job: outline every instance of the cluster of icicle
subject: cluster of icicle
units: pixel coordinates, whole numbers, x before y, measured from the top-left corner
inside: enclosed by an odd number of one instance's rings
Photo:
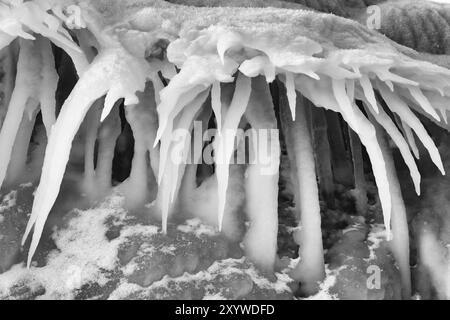
[[[48,138],[39,186],[36,192],[31,215],[24,237],[24,242],[34,227],[28,262],[28,266],[39,242],[47,217],[57,197],[69,157],[72,142],[86,115],[90,116],[86,131],[85,178],[97,181],[97,174],[108,188],[115,142],[118,132],[114,105],[123,98],[136,143],[131,174],[126,183],[131,184],[131,198],[144,189],[140,168],[147,166],[146,155],[150,154],[150,163],[159,185],[156,203],[160,213],[164,232],[186,168],[182,161],[176,164],[171,161],[172,135],[176,129],[192,129],[193,121],[200,117],[205,108],[209,107],[216,120],[218,133],[214,145],[216,159],[215,172],[218,187],[217,226],[221,229],[226,205],[230,163],[234,150],[234,140],[224,132],[236,132],[243,116],[254,129],[278,128],[268,84],[277,79],[284,85],[280,108],[284,134],[295,178],[297,205],[300,211],[301,226],[295,236],[300,245],[300,263],[292,275],[306,286],[322,279],[324,275],[319,199],[313,150],[305,112],[306,98],[313,104],[339,113],[357,135],[369,154],[389,237],[393,232],[394,252],[402,270],[405,288],[409,288],[408,231],[395,171],[384,136],[380,132],[381,127],[398,147],[409,170],[417,192],[420,193],[420,175],[415,160],[419,155],[413,131],[427,149],[431,158],[444,175],[444,171],[438,150],[422,124],[411,108],[439,121],[447,121],[446,111],[450,106],[450,71],[423,61],[416,61],[400,54],[390,46],[373,49],[325,50],[320,43],[304,37],[295,38],[295,50],[288,51],[249,31],[219,25],[193,29],[165,39],[169,43],[163,56],[148,58],[134,55],[114,36],[101,40],[95,30],[87,30],[83,20],[69,31],[63,22],[67,17],[61,8],[47,5],[45,1],[1,1],[0,6],[0,48],[10,70],[6,70],[3,91],[7,109],[1,110],[0,155],[0,186],[16,149],[21,149],[25,158],[35,117],[40,109]],[[246,183],[246,210],[251,223],[244,241],[247,255],[264,270],[273,271],[276,256],[277,224],[278,173],[263,175],[257,163],[247,168]],[[55,93],[58,79],[53,60],[51,43],[63,49],[73,60],[79,79],[57,116],[55,112]],[[94,143],[100,126],[107,128],[101,159],[104,165],[93,168]],[[278,167],[280,151],[278,141],[271,144],[274,164]],[[396,117],[390,117],[381,103],[382,99]],[[224,90],[224,83],[234,84],[234,91]],[[366,114],[355,103],[361,100]],[[189,150],[191,142],[188,138],[184,150]],[[154,106],[157,112],[157,120],[153,114]]]

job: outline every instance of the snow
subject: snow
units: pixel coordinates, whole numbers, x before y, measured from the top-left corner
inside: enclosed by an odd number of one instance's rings
[[[125,212],[118,206],[122,201],[116,196],[98,208],[88,210],[83,212],[77,211],[76,217],[71,220],[65,230],[54,233],[53,237],[58,249],[50,253],[46,265],[42,267],[32,266],[28,269],[21,265],[16,265],[10,270],[0,275],[0,296],[5,298],[9,295],[12,285],[19,282],[24,282],[28,284],[44,286],[46,292],[42,299],[73,299],[72,291],[91,281],[97,281],[104,284],[106,280],[102,275],[102,270],[112,270],[115,266],[119,241],[108,241],[105,235],[106,230],[105,221],[108,217],[113,216],[120,218],[124,218]]]
[[[375,253],[376,249],[380,248],[381,243],[386,240],[386,233],[387,233],[384,225],[378,224],[373,224],[367,237],[367,241],[369,244],[369,257],[367,261],[369,262],[374,260],[377,259],[377,258]]]
[[[123,209],[124,197],[116,192],[96,207],[83,211],[74,209],[74,216],[63,229],[55,231],[52,236],[58,249],[50,252],[44,267],[31,266],[28,270],[23,264],[16,265],[8,271],[0,275],[0,298],[8,297],[13,287],[19,283],[24,283],[28,286],[45,288],[45,294],[39,296],[38,299],[73,299],[76,291],[86,284],[93,282],[103,285],[108,282],[107,271],[113,271],[117,268],[118,258],[118,250],[121,244],[131,236],[151,236],[157,234],[159,229],[155,226],[133,225],[125,225],[122,229],[119,237],[109,241],[105,235],[109,228],[107,221],[112,221],[112,224],[123,225],[127,220],[127,212]]]
[[[194,233],[197,237],[208,236],[213,236],[218,234],[217,230],[213,227],[208,226],[202,223],[200,219],[199,218],[195,218],[193,219],[189,219],[183,224],[178,226],[177,229],[178,230],[182,232],[189,233]]]
[[[2,203],[1,201],[0,208],[0,213],[1,213],[9,209],[10,209],[16,205],[16,200],[17,192],[18,191],[14,190],[3,196]]]
[[[309,297],[302,300],[338,300],[338,298],[336,294],[332,294],[329,292],[332,287],[336,284],[337,277],[339,276],[339,271],[345,268],[347,266],[343,266],[337,269],[331,270],[329,269],[327,265],[326,264],[325,270],[326,276],[324,280],[319,284],[319,291],[315,294]]]

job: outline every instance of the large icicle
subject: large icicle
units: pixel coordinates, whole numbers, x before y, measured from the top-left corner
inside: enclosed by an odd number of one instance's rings
[[[28,100],[37,96],[38,88],[40,81],[40,55],[37,46],[32,41],[26,40],[21,40],[17,69],[17,74],[15,83],[15,87],[12,94],[5,119],[0,132],[0,187],[4,180],[17,132],[19,128],[25,109]],[[34,100],[36,104],[38,102]]]
[[[440,118],[439,116],[428,100],[420,89],[421,88],[413,87],[408,87],[409,91],[413,98],[415,99],[419,106],[421,106],[424,111],[430,115],[435,119],[440,122]]]
[[[69,157],[72,141],[82,121],[93,102],[105,94],[110,90],[122,92],[125,98],[125,104],[135,103],[136,99],[135,92],[144,89],[146,75],[150,73],[147,62],[134,57],[121,48],[114,48],[103,51],[96,57],[89,68],[82,76],[65,102],[50,135],[44,161],[40,183],[36,192],[31,215],[22,242],[26,240],[33,226],[34,231],[27,262],[29,266],[40,239],[47,217],[56,199]],[[128,82],[123,85],[123,81]]]
[[[296,280],[301,282],[301,288],[302,292],[308,295],[314,294],[319,289],[319,283],[325,276],[325,270],[323,252],[319,196],[312,143],[309,130],[306,119],[306,111],[302,100],[304,99],[301,95],[297,95],[296,110],[297,116],[294,122],[288,112],[288,102],[284,92],[280,96],[280,116],[288,153],[293,155],[294,163],[291,163],[291,168],[296,174],[295,178],[296,186],[296,206],[300,212],[300,221],[294,235],[296,243],[300,245],[299,253],[300,261],[292,272],[291,277]]]
[[[160,148],[160,155],[159,168],[158,183],[161,183],[163,175],[168,158],[171,138],[172,138],[175,115],[178,115],[181,110],[189,103],[193,101],[198,94],[202,92],[205,88],[198,86],[193,89],[179,96],[174,105],[175,111],[172,119],[172,115],[166,116],[159,111],[158,112],[159,117],[158,117],[160,121],[163,119],[167,118],[164,131],[161,131],[161,122],[158,127],[157,136],[154,142],[161,141]],[[174,99],[173,97],[167,98],[163,95],[161,95],[162,102],[158,107],[158,111],[165,101]],[[172,89],[169,84],[168,88]],[[156,145],[154,143],[154,148]]]
[[[375,129],[370,122],[355,105],[354,102],[350,101],[345,90],[345,82],[342,80],[332,80],[332,89],[341,113],[349,125],[358,135],[363,145],[365,146],[371,162],[374,175],[378,189],[381,204],[383,212],[384,222],[386,227],[388,238],[390,237],[391,199],[386,169],[381,150],[377,141]]]
[[[251,139],[250,144],[256,146],[255,163],[248,166],[246,174],[246,209],[250,223],[243,242],[246,256],[264,271],[273,272],[275,263],[277,248],[278,220],[278,186],[280,150],[277,125],[272,98],[267,84],[263,77],[252,78],[252,91],[247,109],[245,113],[245,117],[257,134],[250,136],[257,139]]]
[[[161,140],[161,144],[167,143],[170,147],[169,148],[170,157],[167,159],[163,174],[163,180],[166,179],[161,185],[158,191],[158,198],[162,200],[161,211],[164,232],[166,232],[169,213],[170,208],[174,201],[179,189],[181,181],[181,177],[183,177],[185,166],[188,157],[191,144],[191,139],[190,135],[186,136],[186,134],[191,132],[193,122],[200,111],[203,104],[207,98],[210,90],[206,90],[200,94],[190,103],[185,107],[181,113],[175,120],[175,130],[182,134],[181,142],[173,143],[171,138],[180,138],[179,136],[171,137],[169,141],[165,141]]]
[[[318,174],[320,190],[329,208],[335,208],[335,196],[334,192],[335,190],[333,178],[333,174],[330,144],[328,130],[327,120],[324,109],[316,107],[309,101],[305,101],[305,102],[309,109],[311,114],[311,121],[312,135]]]
[[[359,80],[365,96],[369,105],[378,113],[379,110],[375,95],[370,79],[366,76],[362,76],[360,80]]]
[[[393,114],[396,125],[402,133],[406,140],[409,147],[413,154],[416,159],[419,159],[420,157],[419,151],[415,141],[414,135],[411,128],[396,114],[395,113]]]
[[[3,98],[0,102],[0,129],[3,123],[4,119],[6,115],[7,109],[14,87],[15,80],[16,74],[16,63],[17,55],[15,51],[18,46],[16,42],[7,48],[3,49],[2,66],[3,74],[3,78],[1,82],[1,91],[3,94]]]
[[[105,102],[103,97],[93,103],[93,104],[86,115],[85,122],[83,125],[85,134],[84,139],[84,157],[83,190],[87,195],[90,200],[93,201],[97,199],[97,187],[95,181],[95,165],[94,161],[95,155],[95,146],[97,139],[98,134],[98,130],[100,126],[100,119],[101,111]]]
[[[212,85],[211,92],[211,106],[215,116],[217,124],[217,128],[218,132],[221,132],[222,126],[222,110],[221,95],[221,91],[220,82],[215,81]]]
[[[189,104],[184,108],[179,118],[175,127],[175,130],[179,130],[182,132],[190,132],[192,129],[194,120],[195,120],[201,111],[201,109],[207,98],[209,94],[209,90],[206,90],[200,94]],[[179,162],[173,163],[173,171],[174,173],[172,177],[171,187],[171,201],[174,201],[179,189],[182,177],[185,169],[185,165],[188,161],[189,152],[191,144],[191,139],[184,139],[181,150],[181,158]]]
[[[152,145],[156,135],[157,120],[155,94],[152,83],[148,82],[144,92],[138,94],[139,103],[135,105],[131,105],[126,107],[125,113],[127,120],[130,124],[133,134],[135,144],[130,176],[120,187],[124,191],[126,202],[126,206],[131,209],[137,209],[142,207],[147,199],[149,192],[147,181],[149,172],[147,164],[149,156],[148,152],[150,152],[150,158],[154,152]]]
[[[56,120],[56,115],[55,110],[56,102],[55,95],[59,78],[55,68],[54,58],[50,42],[39,36],[38,43],[42,58],[42,68],[41,72],[42,82],[39,91],[39,97],[42,119],[46,129],[47,135],[49,137],[51,129]]]
[[[98,131],[98,150],[95,174],[97,188],[96,192],[99,198],[108,194],[112,186],[112,167],[116,142],[117,139],[121,132],[121,126],[119,112],[119,105],[121,101],[118,100],[112,110],[100,127]]]
[[[390,243],[392,251],[400,271],[402,287],[402,295],[403,299],[411,299],[411,276],[409,258],[410,253],[409,246],[409,236],[407,215],[399,181],[397,175],[393,157],[390,149],[386,140],[385,134],[380,126],[376,124],[377,137],[380,147],[381,148],[388,173],[388,177],[392,200],[392,229],[393,237]]]
[[[23,114],[21,123],[16,135],[7,172],[4,183],[5,185],[12,186],[25,182],[27,170],[26,164],[27,164],[29,146],[34,126],[37,113],[37,101],[29,100],[28,106],[29,110]],[[31,113],[30,117],[27,113]]]
[[[285,82],[286,88],[287,96],[291,112],[292,118],[295,122],[296,112],[296,94],[294,82],[294,77],[293,73],[288,72],[284,75],[286,75],[286,84]]]
[[[365,216],[367,214],[368,204],[367,191],[367,187],[364,170],[364,164],[363,159],[362,148],[360,140],[357,134],[353,130],[349,128],[350,143],[353,163],[354,189],[351,191],[355,199],[355,205],[357,213],[361,216]]]
[[[382,96],[384,100],[388,106],[394,113],[398,114],[403,121],[410,127],[412,128],[422,142],[425,147],[428,151],[432,160],[444,176],[445,172],[443,165],[439,152],[433,141],[420,121],[414,114],[405,102],[402,101],[396,94],[389,91],[383,84],[379,84],[378,87]]]
[[[233,98],[224,120],[222,131],[217,137],[217,142],[215,146],[216,155],[215,153],[216,174],[218,185],[218,222],[219,230],[221,230],[226,200],[226,193],[228,185],[229,165],[233,150],[234,142],[238,126],[242,116],[246,110],[250,96],[251,90],[251,80],[242,74],[238,74]]]

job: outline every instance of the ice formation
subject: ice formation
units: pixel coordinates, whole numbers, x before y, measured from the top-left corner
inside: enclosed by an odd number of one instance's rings
[[[105,195],[111,186],[112,165],[117,138],[121,132],[119,110],[123,101],[125,114],[134,138],[134,151],[130,175],[121,187],[131,207],[139,208],[149,201],[149,175],[153,175],[158,185],[154,208],[161,219],[163,232],[167,232],[167,223],[177,203],[182,203],[183,178],[191,174],[189,186],[197,193],[207,186],[216,185],[217,203],[214,221],[206,217],[221,230],[229,210],[230,164],[234,153],[237,130],[243,122],[253,129],[278,129],[268,83],[277,83],[281,93],[280,114],[295,183],[295,200],[299,215],[299,226],[294,236],[300,245],[300,261],[292,274],[312,294],[325,275],[320,224],[319,187],[316,180],[316,166],[331,157],[314,157],[314,139],[319,139],[319,133],[310,130],[307,118],[311,108],[324,108],[340,114],[368,152],[378,190],[388,237],[393,237],[394,252],[400,266],[407,292],[409,275],[404,269],[406,240],[402,202],[388,148],[376,135],[382,128],[398,147],[411,175],[416,191],[420,194],[420,175],[415,160],[419,155],[413,131],[428,151],[432,160],[444,175],[444,169],[438,150],[415,111],[435,121],[447,122],[446,112],[450,104],[450,70],[414,57],[412,52],[354,21],[333,15],[304,10],[270,8],[261,0],[261,8],[231,7],[196,7],[171,4],[161,0],[135,1],[7,1],[0,1],[0,47],[8,64],[16,63],[16,70],[6,70],[2,90],[0,145],[0,186],[7,175],[10,183],[15,180],[26,163],[16,163],[16,159],[25,159],[36,116],[40,112],[48,138],[40,181],[23,241],[33,232],[28,260],[30,264],[42,234],[46,220],[58,195],[75,136],[79,130],[85,130],[84,153],[84,179],[86,189]],[[273,271],[276,259],[279,141],[268,136],[272,164],[277,169],[267,174],[261,164],[247,164],[245,187],[245,207],[250,223],[244,242],[247,256],[264,270]],[[207,120],[213,115],[218,132],[212,145],[214,150],[214,174],[197,187],[193,182],[198,168],[186,164],[192,146],[190,137],[183,137],[181,148],[173,141],[179,131],[192,131],[193,124],[207,108]],[[57,46],[71,58],[79,78],[59,111],[54,98],[59,78],[53,60],[52,46]],[[79,13],[78,17],[67,17],[69,5]],[[340,134],[337,126],[330,126],[329,132]],[[190,199],[202,199],[191,192]],[[174,162],[174,153],[181,158]],[[362,196],[360,209],[366,200]],[[361,191],[363,183],[355,187]]]

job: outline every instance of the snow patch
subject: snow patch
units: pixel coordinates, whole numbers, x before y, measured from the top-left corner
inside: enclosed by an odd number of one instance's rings
[[[0,213],[2,213],[7,210],[11,208],[16,205],[16,204],[17,191],[16,190],[10,192],[4,196],[0,205]],[[1,219],[0,221],[1,223]]]
[[[197,237],[208,236],[214,236],[218,234],[218,232],[214,227],[203,224],[199,218],[196,218],[192,219],[186,220],[185,224],[177,226],[177,230],[178,230],[185,233],[192,233],[196,235]]]

